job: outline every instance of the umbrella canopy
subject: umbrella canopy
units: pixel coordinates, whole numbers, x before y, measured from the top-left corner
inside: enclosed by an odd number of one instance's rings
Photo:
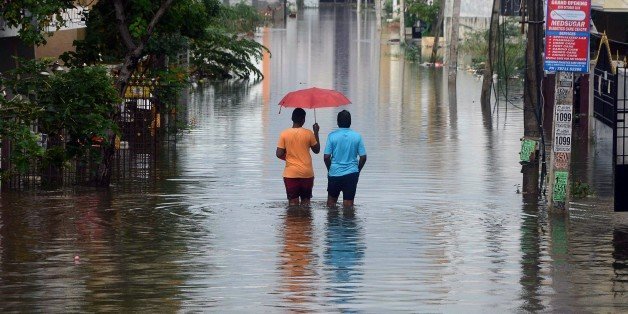
[[[279,103],[280,106],[285,107],[312,109],[330,107],[336,107],[349,104],[352,102],[338,91],[313,87],[311,88],[294,91],[287,94]]]

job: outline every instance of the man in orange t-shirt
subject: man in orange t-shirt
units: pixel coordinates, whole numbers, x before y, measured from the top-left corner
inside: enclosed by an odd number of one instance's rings
[[[286,161],[286,165],[283,174],[289,205],[299,205],[299,199],[301,205],[309,205],[312,195],[312,191],[314,180],[314,175],[311,156],[309,151],[310,149],[316,154],[320,152],[319,133],[319,127],[316,122],[313,126],[313,132],[302,127],[305,122],[306,112],[300,108],[296,108],[292,114],[293,127],[283,131],[280,135],[276,151],[276,156],[281,159]]]

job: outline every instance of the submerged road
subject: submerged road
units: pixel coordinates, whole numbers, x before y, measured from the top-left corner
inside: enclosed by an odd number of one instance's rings
[[[459,73],[457,88],[448,88],[443,71],[404,61],[397,47],[381,41],[371,12],[360,15],[346,7],[323,7],[290,19],[286,29],[263,29],[257,36],[273,53],[259,62],[266,79],[258,83],[240,82],[208,84],[192,92],[186,115],[193,128],[182,136],[175,150],[163,155],[156,177],[105,190],[36,193],[4,193],[0,198],[0,311],[4,311],[219,312],[451,312],[617,312],[628,311],[628,218],[610,211],[610,164],[601,162],[603,154],[592,152],[578,164],[578,175],[594,185],[598,197],[576,203],[568,215],[548,213],[543,204],[517,193],[522,182],[518,154],[523,131],[522,112],[512,105],[499,104],[490,115],[483,115],[479,104],[480,82],[468,73]],[[312,209],[287,209],[281,172],[284,164],[274,156],[278,134],[290,125],[290,109],[278,114],[278,102],[286,92],[310,86],[338,89],[354,102],[346,107],[353,115],[352,128],[363,135],[369,159],[360,177],[354,210],[326,210],[326,173],[322,155],[314,155],[315,183]],[[335,127],[335,116],[340,109],[316,110],[322,142]],[[313,125],[313,111],[308,111],[306,127]]]

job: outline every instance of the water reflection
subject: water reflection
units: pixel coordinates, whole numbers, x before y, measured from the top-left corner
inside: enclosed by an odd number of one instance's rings
[[[330,209],[327,214],[327,219],[325,233],[325,245],[324,262],[331,284],[328,289],[331,301],[336,304],[341,308],[346,308],[357,299],[362,280],[363,274],[362,267],[365,248],[362,231],[359,220],[356,216],[356,209]]]
[[[541,249],[542,243],[541,234],[541,221],[539,217],[539,212],[538,201],[534,195],[524,195],[523,213],[521,223],[520,240],[520,246],[522,255],[520,260],[521,270],[521,277],[519,282],[521,286],[521,299],[523,302],[520,309],[526,312],[538,312],[544,310],[545,306],[542,301],[542,285],[543,280],[541,259],[542,257]]]
[[[628,293],[628,228],[624,227],[625,228],[616,228],[613,233],[613,256],[614,260],[613,263],[614,275],[616,276],[612,279],[613,285],[612,290],[616,298],[625,298]]]
[[[281,256],[282,262],[280,267],[282,271],[283,292],[291,310],[305,310],[307,305],[312,300],[312,282],[316,275],[314,268],[315,262],[315,257],[313,253],[312,224],[312,214],[310,208],[304,208],[297,206],[293,206],[288,209],[284,218],[283,237],[283,248],[281,252]]]
[[[5,192],[0,200],[0,252],[0,298],[3,311],[85,311],[89,312],[126,310],[133,311],[146,310],[175,311],[180,307],[178,286],[184,279],[179,273],[178,261],[181,247],[172,236],[178,232],[176,220],[169,219],[168,223],[158,220],[149,219],[145,216],[123,213],[117,210],[111,192],[90,190],[76,194],[56,193],[43,198]],[[41,206],[46,210],[32,210]],[[151,242],[150,250],[144,245]],[[120,302],[112,303],[113,298]],[[80,206],[76,201],[80,198]]]

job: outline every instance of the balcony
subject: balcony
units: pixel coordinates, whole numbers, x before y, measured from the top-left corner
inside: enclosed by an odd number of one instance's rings
[[[51,19],[52,20],[51,24],[46,27],[46,32],[53,32],[65,30],[84,28],[86,19],[85,16],[89,10],[87,7],[77,6],[72,9],[66,10],[61,14],[65,23],[64,25],[57,30],[56,17]],[[4,20],[0,19],[0,38],[10,37],[14,37],[18,35],[19,28],[9,27]]]

